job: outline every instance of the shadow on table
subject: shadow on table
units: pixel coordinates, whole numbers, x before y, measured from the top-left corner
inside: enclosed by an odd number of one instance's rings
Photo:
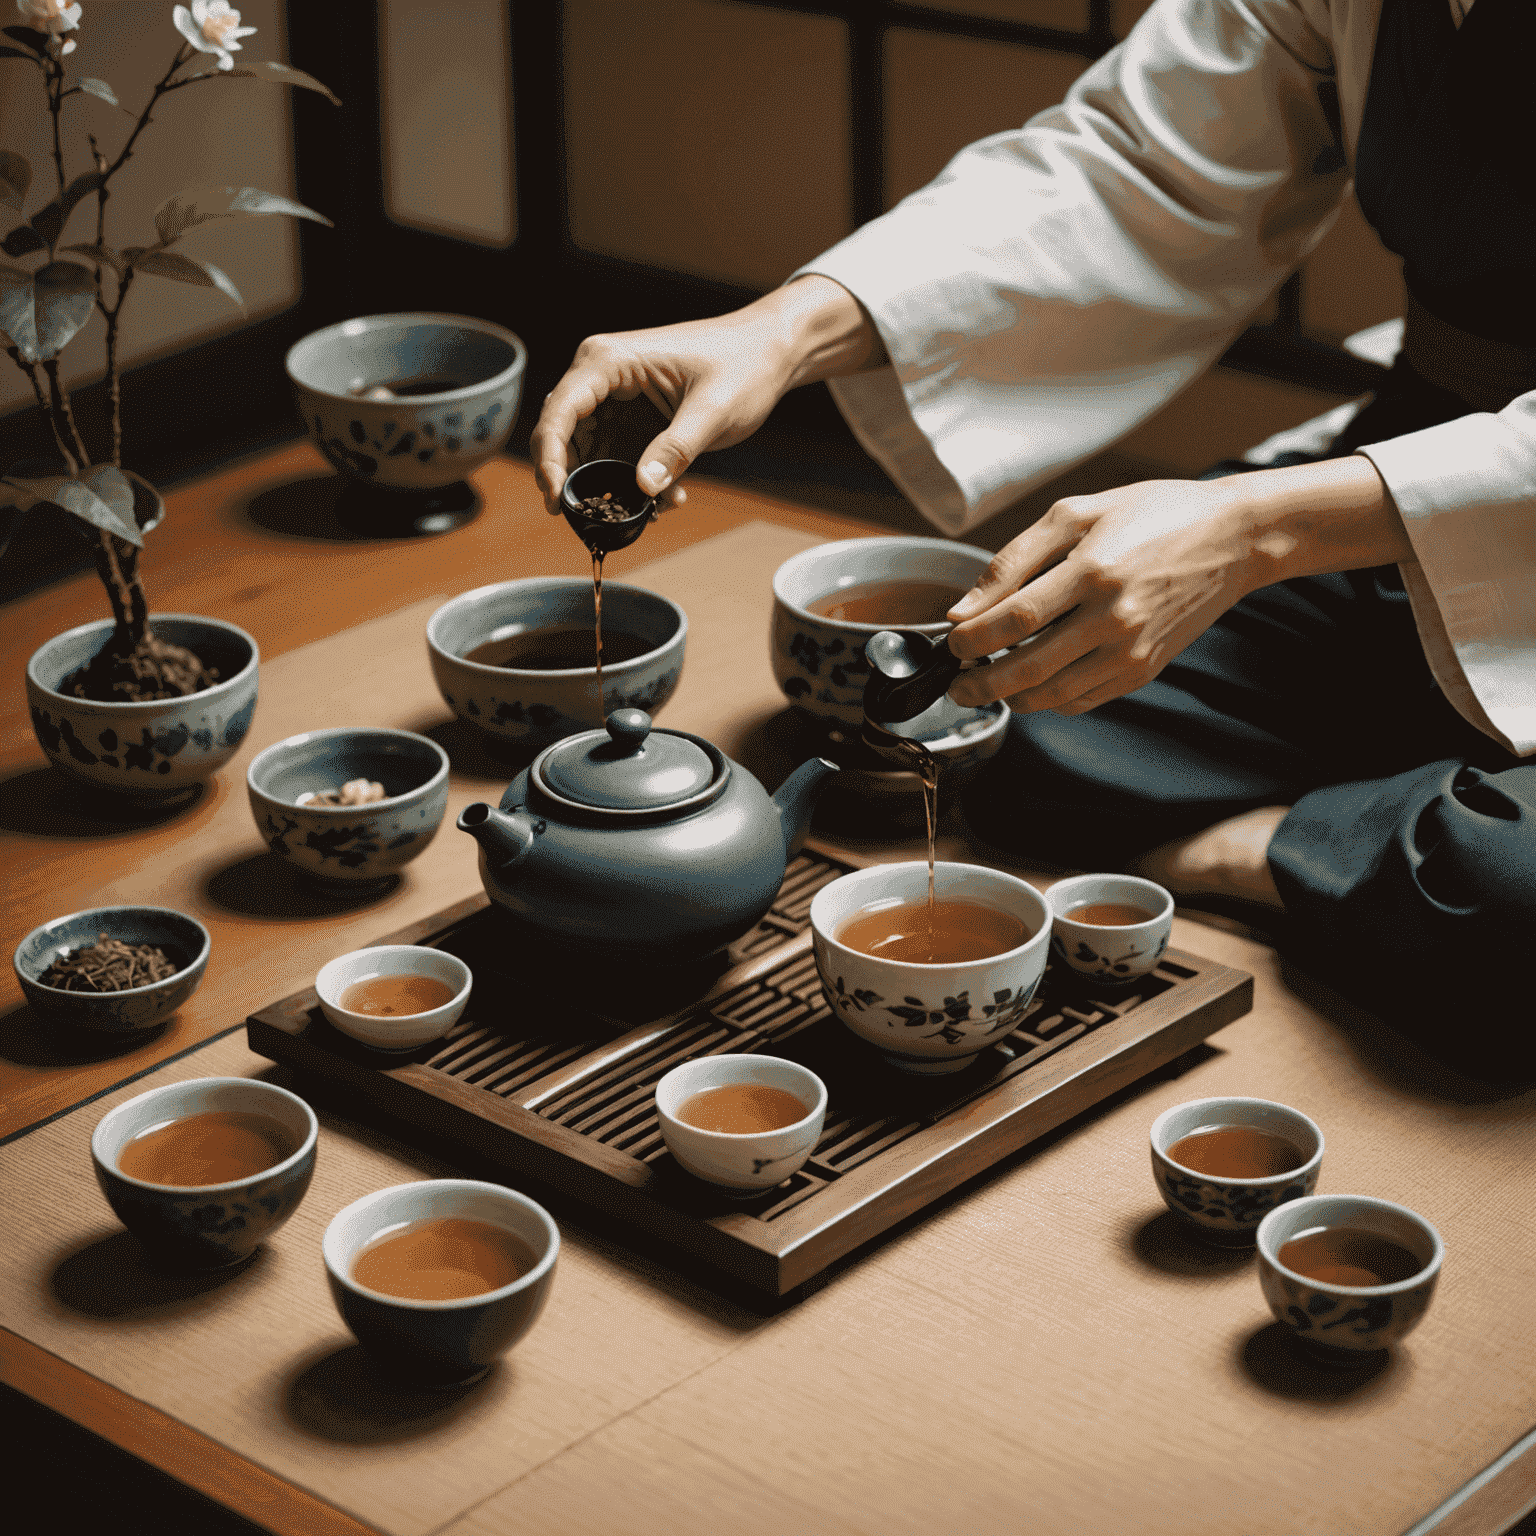
[[[0,1059],[20,1066],[50,1068],[81,1066],[121,1057],[161,1038],[171,1023],[169,1018],[152,1028],[115,1035],[94,1031],[71,1029],[36,1013],[29,1004],[23,1004],[0,1015]]]
[[[204,892],[210,901],[223,910],[246,916],[300,920],[346,913],[374,905],[392,895],[400,883],[400,875],[351,891],[326,892],[307,883],[291,865],[270,851],[254,855],[246,855],[214,871],[204,882]]]
[[[1241,1342],[1238,1364],[1245,1375],[1262,1389],[1289,1400],[1327,1405],[1376,1401],[1400,1394],[1412,1377],[1412,1360],[1400,1352],[1382,1351],[1362,1356],[1358,1362],[1321,1363],[1303,1352],[1290,1329],[1277,1321],[1258,1329]]]
[[[242,1263],[214,1271],[177,1270],[158,1266],[137,1238],[122,1229],[77,1246],[58,1260],[50,1277],[50,1289],[57,1302],[74,1313],[103,1319],[177,1317],[235,1300],[239,1291],[271,1261],[264,1244]]]
[[[1204,1242],[1190,1232],[1188,1225],[1171,1211],[1163,1210],[1137,1226],[1130,1235],[1128,1245],[1139,1262],[1165,1274],[1193,1278],[1210,1278],[1232,1273],[1252,1264],[1256,1250],[1254,1244],[1226,1247]]]
[[[465,721],[456,717],[449,720],[438,718],[404,722],[403,728],[431,738],[447,752],[452,772],[462,778],[481,780],[504,787],[531,763],[539,749],[498,748]]]
[[[349,483],[339,473],[301,478],[260,491],[244,503],[235,503],[226,514],[233,520],[244,521],[264,531],[290,539],[353,543],[375,538],[347,517],[347,505],[343,494]]]
[[[485,1377],[467,1386],[423,1389],[398,1381],[377,1365],[359,1345],[332,1347],[304,1356],[283,1378],[279,1391],[281,1414],[293,1427],[314,1438],[343,1445],[384,1445],[428,1436],[451,1425],[496,1411],[515,1382],[515,1363],[509,1358],[496,1363]]]
[[[42,837],[65,838],[100,838],[138,828],[155,828],[170,822],[212,799],[208,784],[195,786],[190,794],[169,806],[140,808],[72,780],[52,766],[26,770],[0,781],[0,829]]]

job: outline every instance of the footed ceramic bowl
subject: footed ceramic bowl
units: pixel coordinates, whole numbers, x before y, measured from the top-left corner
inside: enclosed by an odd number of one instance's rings
[[[249,730],[257,699],[259,653],[256,641],[242,629],[221,620],[186,614],[151,615],[153,631],[169,642],[185,646],[218,671],[220,681],[205,691],[181,698],[148,702],[103,702],[76,698],[58,691],[65,678],[91,660],[112,635],[114,624],[109,618],[76,627],[48,641],[29,658],[25,687],[34,731],[51,763],[72,779],[137,804],[154,806],[189,795],[237,752]]]
[[[91,1140],[92,1160],[99,1185],[117,1217],[157,1258],[180,1267],[198,1269],[220,1268],[244,1260],[292,1215],[307,1191],[314,1170],[318,1125],[313,1112],[299,1096],[273,1084],[250,1078],[203,1078],[154,1088],[109,1112],[98,1124]],[[213,1185],[179,1186],[149,1183],[121,1172],[117,1161],[130,1140],[157,1125],[196,1114],[219,1110],[258,1113],[280,1121],[297,1148],[286,1160],[245,1178]]]
[[[335,1029],[378,1051],[409,1052],[442,1036],[463,1014],[473,987],[469,966],[458,957],[424,945],[378,945],[337,956],[318,972],[314,986],[324,1015]],[[341,999],[355,983],[378,976],[426,976],[441,982],[452,990],[450,1000],[439,1007],[412,1014],[374,1015],[355,1012],[343,1006]]]
[[[436,834],[447,806],[449,763],[447,753],[430,738],[400,729],[357,727],[310,731],[279,741],[255,756],[246,775],[255,824],[271,851],[321,887],[350,888],[387,879],[422,852]],[[336,789],[359,777],[381,783],[387,798],[358,806],[329,806],[300,803],[305,795]]]
[[[19,944],[12,963],[24,994],[39,1017],[71,1027],[112,1035],[130,1035],[160,1026],[194,993],[204,974],[211,947],[210,935],[200,922],[170,908],[123,906],[91,909],[51,920],[30,932]],[[56,959],[97,943],[103,934],[130,944],[149,944],[161,948],[178,967],[174,976],[118,992],[101,993],[67,990],[43,984],[40,979]]]
[[[870,669],[863,650],[870,637],[882,629],[899,628],[937,636],[952,628],[946,621],[927,624],[861,623],[827,618],[811,612],[807,605],[841,589],[888,581],[910,580],[952,584],[960,594],[970,589],[992,560],[989,551],[943,539],[893,536],[836,541],[818,545],[790,558],[775,572],[771,649],[775,678],[791,703],[825,727],[858,733],[862,725],[862,697]],[[963,735],[969,721],[990,721],[996,710],[969,709],[944,698],[902,729],[926,740]],[[1002,742],[1003,732],[998,731],[992,751]]]
[[[683,665],[689,621],[681,608],[658,594],[625,583],[603,583],[603,618],[606,634],[629,633],[648,643],[651,648],[627,661],[605,662],[602,706],[596,698],[595,666],[550,670],[515,669],[468,660],[466,654],[485,643],[530,630],[561,626],[591,626],[594,621],[592,582],[587,579],[548,576],[488,585],[459,595],[434,613],[426,629],[433,675],[448,707],[499,747],[531,753],[570,735],[595,728],[618,708],[640,709],[653,718],[675,692]]]
[[[858,1037],[877,1049],[893,1067],[916,1074],[942,1074],[967,1068],[986,1047],[1004,1038],[1026,1016],[1046,965],[1050,936],[1050,911],[1045,899],[1022,879],[981,866],[939,862],[935,869],[937,897],[991,906],[1021,918],[1030,936],[1011,951],[979,960],[950,964],[921,964],[888,959],[855,950],[837,941],[837,930],[863,908],[895,898],[903,903],[927,901],[927,861],[877,865],[837,878],[816,893],[810,909],[815,959],[825,995],[836,1016]]]
[[[289,349],[285,365],[300,414],[326,458],[341,472],[366,484],[403,492],[432,491],[462,480],[503,447],[518,413],[527,353],[517,335],[488,321],[458,315],[422,312],[365,316],[344,321],[310,334]],[[413,392],[390,400],[369,400],[353,390],[407,384]]]
[[[500,1185],[461,1179],[439,1179],[392,1186],[362,1197],[335,1215],[323,1235],[322,1250],[331,1292],[343,1320],[361,1344],[382,1366],[422,1385],[461,1385],[479,1378],[534,1325],[547,1300],[560,1245],[559,1231],[548,1213],[528,1197]],[[496,1290],[457,1299],[421,1300],[381,1293],[361,1285],[351,1275],[359,1251],[388,1229],[443,1217],[480,1220],[506,1229],[527,1249],[532,1265],[520,1278]]]

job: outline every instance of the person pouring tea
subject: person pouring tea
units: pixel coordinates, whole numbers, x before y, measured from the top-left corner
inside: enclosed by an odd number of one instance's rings
[[[1536,1075],[1536,1046],[1493,1023],[1514,997],[1514,966],[1536,912],[1536,613],[1536,180],[1529,175],[1523,71],[1536,43],[1536,12],[1521,0],[1159,0],[1122,43],[1086,71],[1059,106],[963,150],[932,183],[802,268],[774,293],[721,318],[587,339],[545,405],[532,441],[540,484],[552,512],[575,446],[609,403],[646,395],[671,421],[639,458],[640,489],[681,501],[680,477],[702,452],[743,441],[789,388],[825,379],[859,440],[936,527],[957,536],[1132,429],[1209,366],[1323,235],[1349,187],[1386,246],[1403,257],[1410,299],[1401,354],[1375,394],[1332,438],[1270,467],[1065,498],[996,555],[982,581],[952,609],[951,649],[969,659],[1010,647],[1008,657],[962,675],[950,692],[962,704],[1007,698],[1015,711],[1008,743],[967,797],[970,825],[993,841],[1078,867],[1132,867],[1183,894],[1282,909],[1289,944],[1345,991],[1434,1044],[1436,1009],[1490,1020],[1457,1036],[1494,1073]]]

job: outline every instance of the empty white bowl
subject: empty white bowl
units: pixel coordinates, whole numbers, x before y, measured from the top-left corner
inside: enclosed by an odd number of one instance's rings
[[[377,1050],[401,1052],[413,1050],[440,1037],[462,1016],[472,988],[472,973],[463,960],[442,951],[418,945],[379,945],[343,954],[327,963],[316,976],[315,986],[324,1016],[339,1031]],[[341,1005],[340,998],[352,985],[376,976],[425,976],[439,980],[454,990],[450,1001],[432,1010],[406,1015],[373,1015],[352,1012]]]

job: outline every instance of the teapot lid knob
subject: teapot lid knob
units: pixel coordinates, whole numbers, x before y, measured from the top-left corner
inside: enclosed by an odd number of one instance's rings
[[[648,714],[638,708],[623,708],[613,711],[607,718],[605,724],[612,742],[627,755],[643,745],[652,728],[652,720]]]

